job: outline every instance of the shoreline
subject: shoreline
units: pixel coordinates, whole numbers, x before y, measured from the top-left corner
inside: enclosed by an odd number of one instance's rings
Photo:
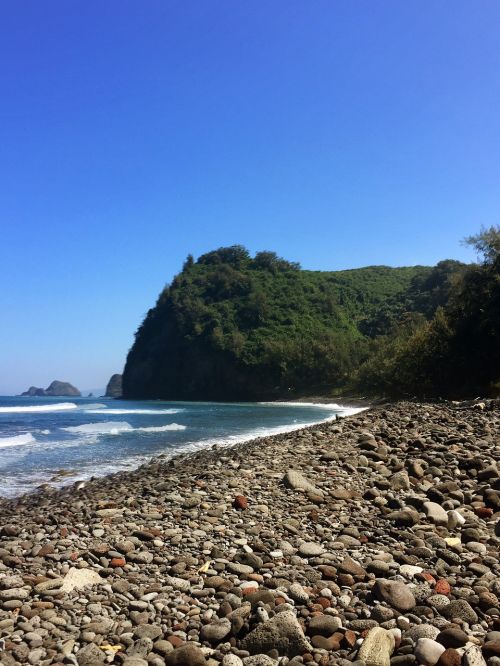
[[[133,471],[144,465],[150,464],[160,457],[170,459],[178,455],[189,454],[215,446],[226,449],[238,444],[246,443],[255,440],[294,432],[298,430],[334,420],[338,417],[343,418],[352,414],[368,409],[368,405],[340,403],[337,401],[325,399],[321,402],[290,401],[279,401],[248,403],[236,403],[238,404],[253,405],[326,407],[334,405],[337,409],[346,413],[337,414],[309,423],[302,422],[270,427],[260,435],[255,435],[255,429],[239,435],[229,435],[225,437],[212,437],[183,444],[183,449],[178,449],[171,453],[152,454],[149,460],[138,462],[136,467],[126,467],[102,475],[93,473],[82,474],[70,468],[66,470],[55,469],[47,476],[47,480],[27,491],[16,495],[0,495],[0,501],[8,499],[14,499],[35,493],[45,492],[49,489],[61,489],[79,483],[86,482],[92,478],[101,478],[128,471]],[[74,403],[60,403],[62,409],[68,409]],[[182,401],[168,401],[168,404],[192,404]],[[234,404],[232,403],[220,403],[198,402],[193,404]],[[43,410],[44,405],[36,406],[37,410]],[[52,408],[49,404],[46,409]]]
[[[97,478],[84,484],[0,500],[0,639],[0,662],[9,666],[23,663],[150,666],[274,666],[284,657],[317,666],[372,659],[366,651],[383,651],[388,663],[409,666],[418,662],[424,645],[442,654],[449,631],[454,632],[453,665],[489,664],[500,625],[498,542],[500,508],[498,475],[500,412],[495,401],[484,401],[483,407],[403,402],[378,406],[348,417],[304,427],[296,431],[152,461],[132,471]],[[269,631],[273,637],[272,645],[265,641]]]

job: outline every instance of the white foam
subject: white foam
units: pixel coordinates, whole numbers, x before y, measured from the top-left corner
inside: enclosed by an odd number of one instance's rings
[[[144,415],[156,415],[175,414],[185,410],[177,409],[135,409],[108,408],[104,409],[84,409],[85,413],[92,414],[121,415],[133,414]]]
[[[71,433],[87,435],[97,435],[101,434],[116,435],[125,432],[159,432],[181,430],[185,430],[186,426],[174,423],[161,426],[141,427],[134,428],[128,422],[110,421],[108,422],[92,423],[66,427],[61,429]]]
[[[4,437],[0,438],[0,448],[3,448],[15,446],[24,445],[36,442],[36,440],[31,433],[25,433],[16,436],[8,437]]]
[[[275,406],[298,407],[310,407],[319,408],[335,412],[341,416],[347,416],[356,414],[365,411],[368,407],[356,407],[337,404],[339,403],[317,403],[307,402],[285,401],[270,401],[268,402],[259,402],[260,405]]]
[[[119,433],[133,430],[132,426],[126,422],[112,421],[107,422],[92,423],[77,425],[79,426],[72,426],[61,428],[65,431],[76,434],[92,435],[101,434],[119,434]]]
[[[22,413],[55,412],[77,409],[77,405],[74,403],[55,403],[55,404],[20,406],[4,407],[0,407],[0,414],[7,413]]]
[[[101,403],[89,403],[81,406],[82,409],[86,411],[87,410],[99,410],[106,409],[108,405]]]
[[[174,423],[162,426],[142,427],[133,429],[134,431],[149,432],[153,432],[176,431],[180,431],[185,430],[187,426]]]

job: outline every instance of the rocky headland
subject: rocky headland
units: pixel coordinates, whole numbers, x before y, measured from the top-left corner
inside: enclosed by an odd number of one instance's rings
[[[105,397],[120,398],[122,397],[122,374],[113,374],[110,379],[108,383],[106,388]]]
[[[55,380],[45,389],[32,386],[20,395],[23,396],[37,396],[41,397],[45,396],[56,397],[80,397],[81,393],[78,389],[68,382],[58,381],[60,380]]]
[[[160,458],[136,470],[55,490],[46,486],[36,494],[0,503],[0,661],[4,666],[48,664],[151,666],[295,666],[362,665],[371,666],[498,666],[500,662],[500,568],[498,559],[500,500],[498,465],[500,413],[498,401],[469,405],[400,403],[374,408],[352,417],[224,449],[216,448],[170,459]]]

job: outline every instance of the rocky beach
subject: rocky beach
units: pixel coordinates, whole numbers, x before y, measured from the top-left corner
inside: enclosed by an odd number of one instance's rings
[[[430,404],[404,402],[374,407],[355,416],[226,448],[213,448],[169,459],[160,457],[138,469],[55,490],[46,486],[34,494],[0,502],[0,663],[4,666],[23,664],[95,666],[108,663],[136,666],[262,666],[355,664],[370,666],[500,666],[500,566],[498,560],[500,497],[498,462],[500,451],[500,407],[498,401]]]

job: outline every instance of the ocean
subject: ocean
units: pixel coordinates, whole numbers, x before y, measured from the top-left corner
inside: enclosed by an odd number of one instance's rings
[[[215,445],[225,446],[258,437],[300,429],[305,426],[358,412],[359,408],[307,403],[231,403],[140,401],[126,401],[102,398],[56,398],[0,397],[0,496],[12,497],[34,490],[46,482],[56,487],[95,476],[100,476],[123,470],[131,470],[160,454],[172,455]]]

